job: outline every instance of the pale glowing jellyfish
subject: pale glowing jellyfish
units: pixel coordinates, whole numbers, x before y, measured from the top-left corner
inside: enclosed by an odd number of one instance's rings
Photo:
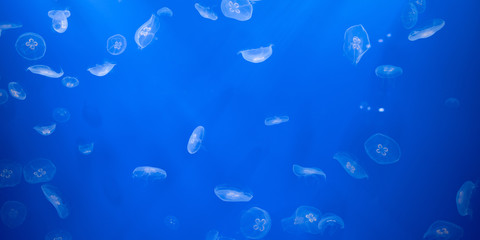
[[[0,24],[0,37],[2,33],[2,31],[10,29],[21,28],[22,26],[21,24],[7,23],[4,23]]]
[[[445,23],[445,21],[441,19],[433,19],[427,24],[422,27],[418,28],[414,30],[409,34],[408,39],[411,41],[416,41],[416,40],[428,38],[435,34],[438,31],[444,27]]]
[[[38,34],[29,32],[30,33],[25,33],[18,37],[15,46],[18,54],[24,58],[28,60],[36,60],[40,59],[45,55],[46,49],[46,45],[44,39],[39,35]]]
[[[450,222],[444,221],[439,221],[436,221],[432,224],[430,226],[427,231],[424,235],[423,238],[429,240],[457,240],[462,238],[463,234],[463,229],[459,226]]]
[[[344,37],[344,41],[343,50],[345,55],[352,63],[356,65],[367,51],[371,47],[369,38],[367,32],[361,24],[359,25],[355,25],[348,28],[345,32]]]
[[[361,179],[368,178],[368,176],[365,170],[357,163],[356,158],[348,153],[344,152],[339,152],[335,154],[333,158],[339,162],[340,164],[349,175],[357,179]]]
[[[314,207],[310,206],[301,206],[296,209],[295,213],[291,217],[282,219],[282,227],[284,231],[292,233],[297,233],[301,232],[313,234],[320,234],[320,229],[318,228],[318,224],[321,218],[322,214],[320,210]]]
[[[56,127],[56,123],[50,123],[52,124],[42,125],[37,125],[32,128],[40,134],[44,136],[48,136],[52,134],[55,131]]]
[[[15,82],[11,82],[8,84],[8,88],[11,96],[16,99],[21,100],[25,100],[27,95],[23,88],[19,83]]]
[[[107,46],[106,48],[109,53],[113,55],[118,55],[122,54],[125,50],[127,45],[127,42],[124,36],[119,34],[117,34],[112,36],[107,39]]]
[[[52,26],[55,31],[59,33],[63,33],[67,30],[68,26],[68,22],[67,18],[71,16],[71,14],[69,10],[50,10],[48,13],[48,15],[51,19],[52,17]]]
[[[220,234],[217,230],[210,230],[207,234],[205,240],[235,240],[235,239],[227,237],[225,237],[221,235]]]
[[[256,1],[244,0],[222,0],[221,3],[221,10],[223,14],[225,17],[234,19],[240,21],[245,21],[249,20],[252,16],[253,11],[253,7],[252,3]]]
[[[19,164],[15,162],[6,160],[1,160],[0,163],[0,188],[9,187],[13,187],[17,185],[21,182],[22,174],[22,166]]]
[[[364,144],[365,151],[370,158],[379,164],[391,164],[399,161],[401,155],[401,151],[399,146],[397,142],[393,139],[385,135],[380,133],[376,133],[366,140]]]
[[[160,16],[168,16],[172,17],[173,13],[169,8],[164,7],[164,8],[159,9],[156,14],[152,14],[149,20],[140,26],[137,30],[135,34],[135,41],[140,49],[142,49],[146,47],[153,41],[154,37],[160,26]]]
[[[403,70],[401,67],[390,65],[380,65],[382,66],[378,66],[375,70],[376,75],[380,78],[395,78],[400,76],[403,74]]]
[[[108,62],[104,62],[104,63],[100,65],[98,64],[97,63],[95,67],[88,68],[87,71],[96,76],[97,76],[101,77],[106,75],[113,69],[116,64],[115,64]]]
[[[171,230],[178,230],[178,229],[180,226],[178,218],[174,216],[167,216],[164,218],[164,222],[165,226]]]
[[[209,19],[214,21],[218,19],[218,17],[209,7],[205,7],[199,4],[200,3],[195,3],[195,8],[198,12],[203,18]]]
[[[56,167],[51,161],[47,159],[40,158],[31,161],[27,163],[24,167],[23,171],[23,175],[26,182],[32,184],[47,182],[51,181],[55,175],[56,171]]]
[[[250,201],[253,197],[252,193],[248,191],[244,190],[234,187],[222,185],[215,187],[214,192],[219,199],[226,202],[246,202]]]
[[[64,123],[69,121],[71,115],[67,108],[55,108],[52,115],[53,119],[58,123]]]
[[[418,10],[418,13],[423,13],[426,9],[426,1],[428,0],[410,0],[410,2],[414,4]]]
[[[63,197],[57,187],[53,186],[49,184],[44,184],[40,186],[46,198],[55,208],[59,217],[62,219],[64,219],[68,217],[70,213],[70,211]]]
[[[323,215],[318,223],[318,227],[320,231],[321,234],[330,236],[332,235],[340,229],[344,229],[344,223],[343,219],[335,214],[329,213],[327,213]]]
[[[461,187],[458,191],[456,197],[456,201],[458,213],[462,216],[466,216],[468,215],[472,216],[473,210],[472,211],[471,201],[472,195],[476,189],[479,187],[470,181],[466,181]]]
[[[47,77],[54,78],[58,78],[62,77],[64,73],[62,69],[60,69],[60,72],[56,72],[52,70],[49,66],[41,65],[34,65],[29,67],[28,66],[27,70],[35,74],[41,75]]]
[[[187,151],[191,154],[195,154],[200,148],[202,144],[204,136],[205,130],[203,126],[199,126],[195,128],[190,137],[187,146]]]
[[[62,81],[63,86],[67,87],[68,88],[73,88],[79,85],[79,80],[77,78],[69,76],[67,76],[63,78]]]
[[[285,123],[289,121],[289,116],[272,116],[274,117],[269,117],[265,118],[264,123],[266,126],[270,126],[277,125],[283,123]]]
[[[7,201],[2,205],[1,212],[1,219],[3,223],[4,224],[8,227],[13,229],[21,225],[22,225],[26,218],[27,213],[27,209],[25,205],[23,203],[16,201]]]
[[[80,144],[79,143],[78,148],[79,152],[85,155],[88,155],[92,153],[94,148],[94,142],[88,142],[90,143]]]
[[[271,226],[271,219],[269,213],[264,210],[257,207],[253,207],[248,210],[242,214],[240,222],[241,226],[240,229],[243,236],[249,239],[260,239],[266,236],[270,230]]]
[[[133,172],[132,174],[132,178],[142,180],[146,182],[156,182],[164,180],[167,176],[167,174],[165,170],[159,168],[147,166],[139,166],[141,167],[136,167]]]
[[[299,165],[295,164],[293,164],[293,172],[296,176],[301,177],[320,177],[326,180],[326,175],[321,169],[317,168],[313,168],[303,167]]]
[[[415,4],[408,2],[410,3],[407,3],[402,11],[401,15],[401,19],[403,27],[406,29],[410,29],[414,27],[417,23],[418,19],[418,11]]]
[[[46,240],[72,240],[72,236],[71,235],[68,231],[62,230],[55,230],[46,234],[45,239]]]
[[[254,49],[250,49],[239,51],[239,52],[246,61],[254,63],[259,63],[263,62],[269,58],[272,54],[272,48],[273,44],[268,45],[270,46],[265,47],[261,47]]]

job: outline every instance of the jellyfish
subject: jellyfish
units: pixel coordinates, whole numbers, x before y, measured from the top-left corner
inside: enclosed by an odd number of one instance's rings
[[[69,10],[50,10],[48,13],[48,15],[51,19],[52,17],[52,26],[55,31],[59,33],[63,33],[67,30],[68,26],[68,22],[67,18],[70,17],[71,14]]]
[[[338,161],[348,174],[353,177],[357,179],[361,179],[368,178],[368,176],[365,170],[357,163],[356,158],[348,153],[344,152],[339,152],[335,154],[333,158]]]
[[[378,66],[375,70],[375,74],[380,78],[395,78],[401,76],[403,73],[403,69],[400,67],[395,66],[391,65],[380,65],[382,66]]]
[[[164,180],[167,176],[167,174],[165,170],[159,168],[147,166],[141,166],[135,168],[131,176],[135,179],[140,179],[146,182],[155,182]]]
[[[56,123],[50,123],[52,124],[42,125],[37,125],[32,128],[40,134],[44,136],[48,136],[52,134],[55,131],[56,127]]]
[[[58,216],[62,219],[64,219],[68,217],[70,213],[68,206],[58,188],[52,185],[48,184],[45,184],[41,185],[42,192],[43,192],[47,200],[53,205],[57,212]]]
[[[79,85],[79,80],[77,78],[69,76],[67,76],[63,78],[62,81],[63,86],[67,87],[68,88],[73,88]]]
[[[36,60],[40,59],[45,55],[46,49],[46,45],[44,39],[39,35],[35,33],[28,32],[23,34],[18,37],[16,42],[15,45],[17,53],[22,57],[28,60]]]
[[[426,9],[426,1],[428,0],[410,0],[410,2],[414,4],[418,10],[418,13],[423,13]]]
[[[376,133],[366,140],[364,144],[365,151],[370,158],[379,164],[391,164],[399,161],[401,155],[401,151],[399,146],[397,142],[388,136],[380,133]]]
[[[218,19],[218,17],[209,7],[205,7],[199,4],[200,3],[195,3],[195,8],[198,12],[203,18],[209,19],[214,21]]]
[[[8,100],[8,92],[4,89],[0,89],[0,105],[6,103]]]
[[[473,211],[471,205],[471,200],[473,192],[476,191],[477,186],[472,182],[470,181],[466,181],[461,187],[458,191],[456,197],[456,201],[458,213],[462,216],[466,216],[468,215],[472,216]]]
[[[219,199],[226,202],[246,202],[250,201],[253,197],[252,193],[248,191],[244,190],[234,187],[224,185],[220,185],[215,187],[214,192]]]
[[[68,231],[62,230],[55,230],[46,234],[45,239],[46,240],[72,240],[72,236],[71,235]]]
[[[100,65],[98,64],[97,63],[95,67],[88,68],[87,71],[96,76],[97,76],[101,77],[106,75],[113,69],[116,64],[115,64],[108,62],[104,62],[104,63]]]
[[[325,214],[321,216],[321,218],[318,223],[318,230],[319,228],[321,234],[323,235],[327,235],[331,236],[337,231],[344,228],[344,223],[343,219],[335,214],[331,213],[325,213]]]
[[[53,78],[58,78],[62,77],[64,73],[62,69],[58,73],[54,71],[49,67],[44,65],[34,65],[29,67],[26,69],[32,72],[32,73],[48,77]]]
[[[270,46],[265,47],[261,47],[254,49],[250,49],[239,51],[239,52],[246,61],[254,63],[259,63],[263,62],[269,58],[272,54],[272,48],[273,44],[268,45]]]
[[[293,164],[293,172],[296,176],[301,177],[320,177],[326,180],[326,175],[321,169],[317,168],[313,168],[303,167],[299,165],[295,164]]]
[[[411,41],[416,41],[416,40],[428,38],[435,34],[438,31],[444,27],[445,23],[445,21],[441,19],[433,19],[427,24],[410,32],[408,39]]]
[[[360,23],[359,25],[355,25],[348,28],[345,32],[344,37],[344,41],[343,50],[345,55],[352,63],[356,65],[367,51],[371,47],[369,38],[367,33],[363,26]]]
[[[159,17],[163,15],[168,16],[172,16],[173,12],[168,8],[162,8],[158,10],[156,14],[152,14],[149,20],[140,26],[137,30],[135,34],[135,41],[140,49],[142,49],[146,47],[153,41],[154,37],[160,26],[160,19]]]
[[[127,45],[127,41],[126,41],[125,37],[119,34],[117,34],[112,36],[107,39],[107,46],[106,48],[109,53],[113,55],[118,55],[122,54],[125,50]]]
[[[260,239],[266,236],[270,230],[271,226],[271,219],[269,213],[264,210],[260,208],[256,207],[252,207],[242,214],[240,222],[241,226],[240,229],[243,236],[249,239]]]
[[[301,232],[313,234],[319,234],[320,232],[319,227],[318,229],[318,224],[322,215],[321,211],[315,207],[309,206],[299,206],[296,210],[293,216],[286,218],[282,219],[282,227],[284,231],[292,233],[299,233]]]
[[[401,14],[401,18],[402,24],[405,29],[410,29],[414,27],[417,23],[418,19],[418,11],[416,5],[410,2],[408,3],[407,3],[403,9]]]
[[[173,12],[170,8],[166,7],[163,7],[158,10],[157,10],[156,14],[159,16],[166,16],[171,17],[173,16]]]
[[[191,154],[195,154],[200,148],[202,144],[204,136],[204,133],[205,131],[203,126],[199,126],[195,128],[190,137],[187,146],[187,151]]]
[[[71,115],[69,111],[65,108],[55,108],[52,115],[53,119],[58,123],[64,123],[69,121]]]
[[[0,161],[0,188],[9,187],[13,187],[17,185],[21,182],[22,174],[22,166],[18,163],[11,161],[7,160],[4,160]]]
[[[80,144],[78,145],[78,149],[82,154],[87,155],[91,154],[93,151],[94,146],[94,142],[88,142],[90,143]]]
[[[253,7],[252,3],[253,3],[258,0],[222,0],[221,3],[221,10],[223,14],[225,17],[234,19],[240,21],[245,21],[249,20],[252,16],[253,11]]]
[[[0,24],[0,35],[1,37],[2,31],[10,29],[21,28],[22,26],[21,24],[9,23],[4,23]]]
[[[11,96],[16,99],[21,100],[25,100],[26,98],[26,93],[23,88],[19,83],[15,82],[11,82],[8,84],[8,88]]]
[[[289,120],[289,116],[272,116],[274,117],[269,117],[265,118],[264,123],[267,126],[271,126],[276,125],[290,121]]]
[[[449,97],[451,98],[447,98],[444,103],[445,107],[449,108],[450,109],[456,109],[460,107],[460,103],[458,99],[453,97]]]
[[[31,161],[27,163],[24,167],[23,171],[23,175],[26,182],[32,184],[48,182],[52,180],[55,175],[56,171],[56,167],[51,161],[47,159],[40,158]]]
[[[164,222],[165,226],[171,230],[178,230],[179,226],[179,221],[177,217],[173,216],[167,216],[164,218]]]
[[[463,229],[459,226],[450,222],[438,220],[431,224],[427,231],[424,235],[423,238],[427,240],[457,240],[462,238],[463,234]]]
[[[8,227],[13,229],[21,225],[22,225],[26,218],[27,213],[27,209],[25,205],[23,203],[16,201],[6,201],[2,206],[1,211],[0,209],[1,215],[1,219],[3,223],[4,224]]]

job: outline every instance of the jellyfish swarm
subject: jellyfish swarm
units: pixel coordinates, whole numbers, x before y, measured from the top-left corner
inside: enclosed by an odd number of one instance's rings
[[[430,21],[429,22],[429,23],[421,27],[414,30],[409,34],[408,39],[411,41],[415,41],[421,39],[428,38],[435,34],[438,31],[444,27],[445,23],[445,21],[441,19],[434,19]]]
[[[46,49],[46,45],[44,39],[39,35],[38,34],[29,32],[30,33],[25,33],[19,36],[15,44],[16,49],[18,54],[22,57],[28,60],[36,60],[40,59],[45,55]]]
[[[107,46],[106,48],[109,53],[113,55],[119,55],[125,51],[127,44],[125,37],[119,34],[117,34],[112,36],[107,39]]]
[[[272,49],[273,44],[268,45],[270,46],[265,47],[261,47],[254,49],[250,49],[239,51],[239,52],[246,61],[254,63],[259,63],[263,62],[269,58],[272,54],[273,50]]]
[[[241,226],[240,230],[244,237],[251,239],[258,239],[262,238],[266,236],[270,230],[271,226],[271,219],[268,213],[264,210],[257,207],[253,207],[248,210],[242,214],[240,222]]]
[[[223,14],[225,17],[234,19],[240,21],[245,21],[249,20],[252,16],[253,11],[253,7],[252,3],[256,2],[255,1],[249,0],[222,0],[221,3],[221,10]]]
[[[401,155],[401,151],[399,146],[397,142],[388,136],[380,133],[376,133],[369,138],[365,141],[364,146],[366,152],[368,156],[378,164],[391,164],[399,161]]]
[[[113,69],[116,64],[110,63],[111,62],[106,62],[102,64],[96,64],[96,66],[94,67],[88,68],[87,71],[96,76],[97,76],[101,77],[106,75]]]
[[[266,126],[270,126],[277,125],[283,123],[285,123],[289,121],[289,117],[287,116],[272,116],[274,117],[269,117],[265,118],[264,123]]]
[[[139,166],[141,167],[137,167],[133,170],[132,177],[135,179],[144,180],[142,181],[149,182],[155,182],[164,180],[167,176],[167,174],[165,170],[159,168],[147,166]]]
[[[19,83],[15,82],[10,82],[8,85],[8,89],[10,93],[11,96],[16,99],[21,100],[25,100],[27,95],[23,88]]]
[[[456,203],[458,212],[461,216],[465,216],[469,215],[472,216],[473,211],[471,205],[471,200],[473,192],[476,191],[477,186],[472,182],[470,181],[466,181],[461,187],[458,191],[456,197]]]
[[[252,193],[247,191],[243,190],[233,187],[223,185],[215,187],[214,192],[219,199],[226,202],[246,202],[250,201],[253,197]]]
[[[218,17],[209,7],[205,7],[199,4],[200,3],[195,3],[194,7],[203,18],[209,19],[214,21],[218,19]]]
[[[11,228],[15,228],[21,225],[25,220],[27,214],[27,210],[26,206],[22,203],[17,201],[7,201],[2,205],[1,212],[1,220],[7,227]]]
[[[52,116],[55,121],[59,123],[64,123],[69,121],[71,115],[69,111],[65,108],[55,108],[53,111],[53,112]]]
[[[423,238],[427,240],[457,240],[462,238],[463,234],[463,229],[459,226],[450,222],[444,221],[438,220],[440,221],[436,221],[432,224],[430,226],[427,231],[424,235]]]
[[[195,128],[191,135],[187,144],[187,151],[191,154],[195,154],[200,148],[202,144],[204,136],[205,130],[203,126],[199,126]]]
[[[318,223],[318,230],[319,228],[321,234],[331,236],[340,229],[344,228],[344,220],[335,214],[329,213],[327,213],[323,215]]]
[[[32,128],[40,134],[40,135],[47,136],[51,135],[55,130],[56,128],[56,124],[54,123],[46,125],[37,125]]]
[[[79,80],[77,78],[69,76],[67,76],[62,79],[62,85],[68,88],[73,88],[79,85]]]
[[[62,69],[58,73],[52,70],[49,66],[41,65],[34,65],[29,67],[28,66],[27,70],[35,74],[41,75],[47,77],[54,78],[58,78],[62,77],[64,73]]]
[[[322,215],[320,210],[314,207],[310,206],[301,206],[296,209],[295,213],[291,217],[282,219],[282,227],[284,231],[292,233],[297,233],[301,232],[313,234],[320,234],[320,229],[318,228],[318,224]]]
[[[140,49],[142,49],[146,47],[153,41],[154,37],[160,26],[160,16],[170,16],[170,18],[173,14],[172,11],[168,8],[164,7],[164,8],[159,9],[156,14],[152,14],[149,20],[140,26],[137,30],[135,34],[135,41]]]
[[[55,230],[46,234],[45,239],[46,240],[72,240],[72,237],[70,233],[64,230]]]
[[[345,32],[344,37],[344,41],[343,50],[345,55],[352,63],[356,65],[367,51],[371,47],[369,38],[367,32],[361,24],[359,25],[355,25],[348,28]]]
[[[40,158],[31,161],[27,163],[24,167],[23,172],[24,178],[27,183],[33,184],[51,181],[55,175],[56,171],[56,167],[51,161],[47,159]]]
[[[70,212],[68,207],[60,192],[57,187],[53,186],[49,184],[42,184],[41,188],[46,198],[55,208],[59,217],[62,219],[64,219],[68,217]]]
[[[324,180],[326,180],[326,175],[321,169],[317,168],[313,168],[303,167],[299,165],[295,164],[294,163],[292,169],[294,174],[299,177],[307,177],[315,179],[321,178]]]
[[[375,70],[375,74],[380,78],[395,78],[401,76],[403,73],[403,69],[400,67],[395,66],[391,65],[380,65],[382,66],[378,66]]]
[[[8,92],[6,90],[2,89],[0,89],[0,105],[6,103],[8,100]]]
[[[410,2],[404,6],[404,7],[401,14],[401,18],[402,24],[405,29],[410,29],[414,27],[417,23],[418,19],[418,11],[416,5]]]
[[[59,33],[63,33],[67,30],[68,26],[68,22],[67,18],[70,17],[71,14],[69,10],[50,10],[48,13],[48,15],[51,19],[52,17],[52,26],[55,31]]]
[[[368,178],[368,176],[365,170],[357,163],[356,159],[357,158],[352,155],[348,153],[344,152],[340,152],[335,154],[333,158],[339,162],[340,164],[349,175],[357,179],[361,179]]]
[[[4,160],[0,161],[0,188],[9,187],[13,187],[17,185],[21,182],[22,174],[22,166],[19,164],[15,162],[7,160]]]

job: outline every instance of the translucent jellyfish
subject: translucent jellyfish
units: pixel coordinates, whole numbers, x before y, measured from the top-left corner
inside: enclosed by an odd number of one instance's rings
[[[1,24],[0,25],[0,37],[2,33],[2,31],[4,31],[5,30],[19,28],[23,26],[21,24],[7,23],[3,23]]]
[[[195,128],[190,137],[187,146],[187,151],[191,154],[195,154],[200,148],[202,144],[204,136],[204,133],[205,131],[203,126],[199,126]]]
[[[369,38],[367,32],[361,24],[360,25],[356,25],[349,27],[346,31],[344,35],[344,41],[343,50],[345,55],[352,63],[356,65],[367,51],[371,47]]]
[[[124,36],[120,35],[121,34],[117,34],[112,36],[107,39],[107,46],[106,48],[109,53],[113,55],[118,55],[122,54],[125,50],[127,46],[127,42]]]
[[[320,177],[326,180],[326,175],[321,169],[317,168],[313,168],[303,167],[299,165],[295,164],[293,164],[293,172],[296,176],[301,177],[313,176],[314,177]]]
[[[239,21],[246,21],[250,19],[252,17],[253,9],[252,3],[256,1],[248,0],[222,0],[221,5],[221,10],[224,16],[230,18],[235,19]]]
[[[441,19],[433,19],[427,24],[422,27],[418,28],[414,30],[409,34],[408,39],[411,41],[415,41],[421,39],[428,38],[435,34],[438,31],[444,27],[445,23],[445,21]]]
[[[71,235],[68,231],[62,230],[55,230],[46,234],[45,239],[46,240],[72,240],[72,236]]]
[[[27,70],[32,72],[32,73],[48,77],[53,78],[58,78],[62,77],[64,73],[62,69],[58,73],[54,71],[49,67],[44,65],[34,65],[29,67],[28,66]]]
[[[264,47],[260,47],[255,49],[251,49],[239,51],[239,52],[246,61],[254,63],[259,63],[263,62],[269,58],[272,54],[272,48],[273,44],[268,45],[270,46]]]
[[[11,82],[8,84],[8,88],[11,96],[16,99],[21,100],[25,100],[26,98],[26,93],[23,88],[19,83],[15,82]]]
[[[391,138],[385,135],[380,133],[376,133],[366,140],[364,144],[365,151],[370,158],[379,164],[391,164],[399,161],[401,155],[401,151],[399,146],[397,142]]]
[[[222,236],[217,230],[211,230],[207,233],[206,238],[206,240],[235,240],[235,239]]]
[[[460,103],[458,99],[453,97],[449,97],[451,98],[447,98],[444,103],[445,107],[449,108],[450,109],[456,109],[460,107]]]
[[[40,59],[45,55],[46,49],[46,45],[44,39],[39,35],[38,34],[29,32],[30,33],[25,33],[18,37],[15,46],[17,51],[20,56],[28,60],[36,60]]]
[[[436,221],[432,224],[431,224],[427,231],[424,235],[423,238],[429,240],[457,240],[462,238],[463,234],[463,229],[459,226],[450,222],[444,221]]]
[[[6,103],[8,100],[8,92],[6,90],[2,89],[0,89],[0,105]]]
[[[333,158],[338,161],[348,174],[353,177],[357,179],[361,179],[368,178],[368,176],[366,172],[357,162],[355,157],[345,152],[339,152],[335,154]]]
[[[269,117],[265,118],[264,123],[267,126],[277,125],[283,123],[288,122],[289,120],[289,116],[272,116],[274,117]]]
[[[71,115],[69,111],[65,108],[55,108],[52,115],[53,119],[58,123],[64,123],[69,121]]]
[[[159,9],[156,14],[159,16],[166,16],[171,17],[173,16],[173,12],[170,8],[166,7],[163,7]]]
[[[248,191],[229,186],[221,185],[216,187],[215,187],[214,191],[217,197],[223,201],[228,202],[246,202],[250,201],[253,197],[252,193]]]
[[[13,187],[17,185],[21,182],[22,174],[22,166],[19,164],[15,162],[6,160],[2,160],[1,162],[0,160],[0,188],[9,187]]]
[[[214,21],[218,19],[218,17],[209,7],[205,7],[199,4],[200,3],[195,3],[195,8],[198,12],[203,18],[209,19]]]
[[[271,219],[268,213],[264,210],[260,208],[256,207],[252,207],[243,214],[240,221],[241,227],[240,229],[242,234],[249,239],[260,239],[266,236],[270,230],[271,226]]]
[[[473,211],[471,207],[471,198],[474,191],[476,191],[477,186],[472,182],[470,181],[466,181],[457,192],[456,201],[458,213],[462,216],[466,216],[468,215],[472,216]]]
[[[82,154],[87,155],[91,154],[93,152],[94,144],[93,142],[89,142],[91,143],[80,144],[78,145],[78,149]]]
[[[52,124],[44,125],[37,125],[32,128],[40,134],[44,136],[48,136],[52,134],[55,131],[56,127],[56,123],[50,123]]]
[[[87,71],[88,71],[92,74],[99,77],[107,75],[114,67],[117,64],[109,63],[111,62],[106,62],[100,65],[98,64],[97,63],[95,67],[88,68]]]
[[[313,234],[319,234],[320,232],[318,225],[322,215],[320,210],[314,207],[310,206],[301,206],[296,209],[295,213],[291,217],[282,219],[282,228],[287,232],[294,233],[303,232]]]
[[[410,0],[410,2],[414,4],[418,10],[418,13],[423,13],[426,9],[426,1],[428,0]]]
[[[79,85],[79,80],[77,78],[69,76],[67,76],[63,78],[62,81],[63,86],[67,87],[68,88],[73,88]]]
[[[8,227],[11,228],[15,228],[21,225],[22,225],[26,218],[27,213],[27,209],[25,205],[23,203],[16,201],[8,201],[3,204],[3,205],[1,209],[1,219],[4,224]]]
[[[179,226],[180,227],[178,218],[174,216],[166,216],[164,219],[164,223],[166,227],[172,230],[178,230]]]
[[[135,179],[140,179],[146,182],[155,182],[164,180],[167,176],[167,174],[165,170],[159,168],[147,166],[139,166],[141,167],[136,167],[133,172],[132,177]]]
[[[340,229],[344,229],[344,222],[342,218],[334,214],[330,213],[327,213],[323,215],[318,223],[318,230],[319,228],[321,234],[325,234],[331,236],[332,235]]]
[[[418,19],[418,11],[416,5],[410,2],[408,3],[407,3],[403,9],[401,14],[401,18],[402,24],[405,29],[410,29],[414,27],[417,23]]]
[[[152,14],[149,20],[142,25],[138,28],[135,34],[135,41],[139,47],[141,49],[142,49],[146,47],[153,41],[154,37],[160,26],[160,19],[159,17],[163,15],[168,16],[172,16],[173,14],[171,10],[167,8],[162,8],[157,11],[157,14]]]
[[[67,218],[68,217],[70,212],[68,206],[57,187],[54,186],[49,184],[44,184],[40,186],[44,194],[47,199],[55,208],[59,217],[63,219]]]
[[[24,178],[27,183],[33,184],[47,182],[51,181],[55,175],[56,171],[56,167],[51,161],[47,159],[40,158],[31,161],[24,166],[23,172]]]
[[[52,26],[55,31],[59,33],[63,33],[67,30],[68,26],[68,22],[67,18],[70,17],[71,14],[69,10],[50,10],[48,13],[48,15],[51,19],[52,17]]]
[[[403,69],[400,67],[389,65],[380,65],[382,66],[378,66],[375,70],[376,75],[380,78],[395,78],[401,76],[403,73]]]

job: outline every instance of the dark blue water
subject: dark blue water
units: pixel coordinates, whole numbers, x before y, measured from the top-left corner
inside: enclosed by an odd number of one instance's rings
[[[28,94],[25,102],[12,98],[0,107],[0,159],[8,159],[24,165],[34,158],[48,158],[56,165],[57,172],[50,184],[58,188],[69,205],[70,215],[61,220],[52,205],[45,199],[39,184],[21,183],[13,188],[0,188],[0,205],[12,199],[26,204],[28,212],[25,222],[13,230],[0,223],[0,239],[41,239],[53,229],[65,229],[76,239],[204,239],[208,230],[217,229],[223,236],[245,240],[239,229],[242,212],[254,206],[267,210],[272,220],[270,232],[263,239],[421,239],[430,224],[437,220],[445,220],[461,226],[464,231],[463,239],[480,239],[478,201],[472,218],[459,216],[455,201],[457,191],[466,180],[479,180],[480,86],[478,69],[480,17],[479,1],[429,1],[426,11],[420,15],[418,25],[433,18],[445,19],[445,27],[430,38],[412,42],[407,39],[408,33],[401,25],[400,12],[406,0],[331,1],[327,0],[279,1],[263,0],[254,4],[253,16],[249,21],[241,22],[222,16],[219,0],[198,2],[212,7],[219,17],[217,22],[202,18],[194,8],[194,1],[136,1],[132,0],[36,1],[0,1],[0,22],[21,23],[24,27],[4,31],[0,39],[0,88],[6,89],[9,82],[18,81]],[[342,216],[346,227],[331,236],[284,233],[280,219],[290,217],[300,205],[307,205]],[[403,153],[399,162],[389,165],[380,165],[371,160],[365,152],[363,142],[378,131],[397,140]],[[372,46],[355,67],[342,53],[344,31],[354,24],[362,24],[368,32]],[[135,30],[164,5],[173,10],[173,18],[163,18],[155,41],[140,51],[134,41]],[[24,32],[35,32],[45,39],[47,50],[44,58],[34,61],[24,60],[15,50],[15,40]],[[241,186],[251,190],[254,196],[248,203],[223,203],[212,191],[219,184]],[[60,79],[47,78],[25,70],[35,64],[47,65],[79,79],[80,86],[70,89],[63,87]],[[353,154],[368,173],[369,179],[354,179],[332,158],[339,150]],[[42,136],[33,130],[33,126],[51,120],[52,109],[65,106],[71,113],[70,122],[59,124],[51,136]],[[138,166],[154,166],[167,170],[168,177],[162,182],[145,184],[132,180],[132,170]],[[325,182],[312,183],[292,174],[292,163],[320,168],[328,175]],[[245,61],[237,51],[273,44],[273,55],[263,63],[255,64]],[[53,9],[70,9],[67,32],[60,34],[53,30],[47,12]],[[186,151],[187,141],[194,127],[205,126],[204,146],[193,156]],[[106,51],[106,39],[115,34],[124,34],[128,43],[126,52],[114,57]],[[405,74],[395,79],[380,79],[375,75],[374,68],[384,64],[401,66]],[[116,63],[115,69],[103,78],[91,75],[86,69],[106,60]],[[290,122],[267,128],[264,119],[276,115],[289,115]],[[96,142],[93,153],[86,156],[77,151],[78,143],[84,140]],[[458,98],[459,108],[448,108],[443,102],[450,97]],[[163,222],[166,216],[175,216],[179,222],[172,229]],[[358,107],[365,101],[373,108],[368,112]]]

